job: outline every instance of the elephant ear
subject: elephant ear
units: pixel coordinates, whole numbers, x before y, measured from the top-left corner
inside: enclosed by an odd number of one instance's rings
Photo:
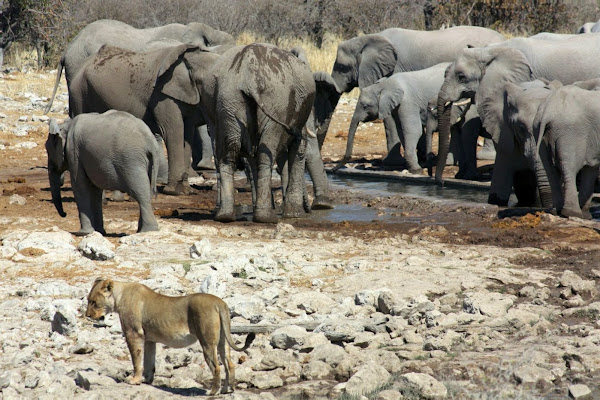
[[[304,48],[300,46],[295,46],[289,51],[293,54],[300,60],[310,67],[310,62],[309,62],[307,54]]]
[[[335,107],[341,95],[341,91],[340,91],[332,77],[329,73],[322,71],[318,71],[313,73],[313,78],[315,82],[316,88],[317,93],[322,93],[326,94],[331,104]]]
[[[185,53],[199,49],[199,47],[190,45],[180,45],[160,50],[159,56],[161,57],[158,71],[156,84],[161,85],[161,92],[166,95],[184,103],[194,105],[198,104],[200,100],[200,96],[196,84],[192,78],[190,68],[184,58]]]
[[[386,85],[380,93],[379,102],[379,113],[378,118],[383,119],[389,116],[395,109],[399,107],[402,101],[404,94],[404,90],[398,85],[392,84],[392,82],[388,82],[392,85]],[[386,82],[384,80],[378,84]]]
[[[481,80],[475,96],[475,101],[483,126],[492,137],[495,143],[498,143],[501,133],[507,129],[504,119],[504,96],[498,94],[503,93],[506,83],[512,83],[527,82],[532,80],[532,68],[522,52],[516,49],[508,48],[476,48],[471,50],[475,52],[476,58],[485,72]]]
[[[398,55],[391,42],[383,36],[377,35],[368,35],[369,37],[362,49],[359,62],[359,72],[358,83],[360,88],[366,87],[375,83],[381,78],[392,74],[396,66]]]
[[[65,157],[64,159],[67,134],[71,119],[67,118],[63,124],[58,124],[56,119],[52,118],[49,122],[49,133],[46,145],[48,156],[52,161],[56,168],[61,168],[65,161]]]

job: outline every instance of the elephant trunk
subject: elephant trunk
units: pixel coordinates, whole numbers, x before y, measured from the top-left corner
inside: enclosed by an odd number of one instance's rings
[[[437,110],[438,114],[439,142],[438,149],[438,157],[435,178],[436,183],[442,185],[443,181],[442,177],[449,151],[450,137],[450,121],[451,117],[452,103],[446,105],[446,101],[441,94],[438,98]]]
[[[534,159],[534,168],[536,176],[540,200],[543,208],[551,208],[557,206],[553,202],[553,198],[552,191],[549,179],[546,170],[542,161],[539,153],[535,147],[532,152]],[[545,151],[545,145],[544,148],[540,148],[540,151]]]
[[[351,122],[348,135],[346,151],[344,156],[342,160],[338,164],[335,168],[335,171],[343,166],[350,160],[352,153],[354,138],[359,122],[362,122],[362,120],[355,111]]]
[[[60,216],[64,218],[66,214],[63,209],[61,194],[62,179],[60,171],[56,169],[49,165],[48,170],[50,187],[52,198],[52,202],[56,208]]]

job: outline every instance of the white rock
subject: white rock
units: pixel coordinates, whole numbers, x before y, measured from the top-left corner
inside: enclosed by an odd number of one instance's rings
[[[43,115],[39,116],[35,115],[36,116],[32,116],[32,121],[37,122],[45,122],[49,121],[49,117],[47,115]]]
[[[17,194],[14,194],[10,196],[9,200],[9,204],[14,204],[19,205],[21,206],[26,204],[27,202],[25,198]]]
[[[535,384],[541,380],[546,382],[551,383],[555,377],[553,373],[546,369],[533,365],[525,365],[517,368],[516,369],[513,374],[517,382],[523,384]]]
[[[212,251],[212,246],[209,239],[205,238],[200,241],[194,243],[190,248],[190,258],[197,259],[202,258],[206,259]]]
[[[360,395],[369,392],[386,383],[387,383],[391,375],[384,367],[371,360],[362,366],[360,368],[348,381],[345,388],[347,393],[355,395]]]
[[[227,285],[224,279],[222,274],[216,273],[212,273],[205,277],[200,286],[200,293],[208,293],[220,297],[224,297],[226,293]]]
[[[56,311],[53,317],[51,326],[53,332],[58,332],[59,334],[69,336],[73,334],[78,331],[77,322],[77,311],[65,304],[61,304],[56,307]]]
[[[584,280],[573,272],[569,270],[565,270],[561,276],[559,280],[559,285],[563,287],[570,287],[575,294],[582,294],[593,295],[596,293],[595,284],[594,280]]]
[[[83,370],[77,372],[77,375],[75,379],[77,386],[79,386],[86,390],[94,389],[94,386],[109,386],[115,384],[114,380],[106,376],[104,376],[95,371]]]
[[[24,142],[20,142],[11,147],[16,149],[20,148],[31,149],[35,148],[39,145],[35,142],[30,141],[26,141]]]
[[[39,284],[35,292],[39,296],[50,296],[73,297],[78,297],[86,292],[86,289],[81,288],[72,286],[63,281],[46,281]]]
[[[476,293],[468,293],[463,301],[463,310],[469,313],[476,314],[480,314],[492,317],[498,317],[505,316],[509,308],[513,305],[516,298],[514,295],[509,295],[493,292],[476,292]]]
[[[296,348],[302,346],[308,333],[305,328],[295,325],[289,325],[276,330],[271,334],[270,343],[274,348],[284,349]]]
[[[84,256],[90,259],[102,261],[113,259],[115,257],[114,246],[110,241],[105,238],[98,232],[93,232],[93,233],[84,237],[79,244],[77,248]]]
[[[20,251],[26,248],[34,248],[42,250],[47,253],[51,251],[55,254],[76,254],[76,248],[71,244],[73,241],[73,236],[68,232],[57,229],[56,230],[45,232],[36,231],[32,232],[17,231],[10,233],[4,237],[2,242],[4,246],[8,246],[13,247]]]
[[[329,314],[331,310],[336,304],[328,295],[318,292],[303,292],[293,295],[288,303],[288,307],[295,307],[305,311],[308,314],[318,313],[319,314]]]
[[[576,384],[568,387],[569,397],[573,398],[574,399],[580,399],[587,398],[585,397],[591,395],[591,390],[584,384]]]
[[[396,383],[399,387],[401,392],[407,391],[414,394],[416,398],[430,400],[444,399],[447,395],[447,388],[440,382],[428,374],[420,373],[408,373],[400,376]]]
[[[20,116],[18,119],[19,122],[27,122],[29,118],[26,116]]]
[[[311,360],[309,363],[304,365],[301,372],[303,379],[311,380],[315,380],[330,379],[334,375],[332,367],[328,364],[322,361],[318,360]]]
[[[278,375],[272,372],[256,371],[253,377],[251,378],[250,383],[255,387],[259,389],[267,389],[279,387],[283,386],[284,382]]]
[[[232,317],[240,316],[248,320],[252,320],[258,316],[262,316],[265,310],[265,305],[264,301],[256,296],[250,296],[237,295],[225,299],[226,303],[229,305]]]

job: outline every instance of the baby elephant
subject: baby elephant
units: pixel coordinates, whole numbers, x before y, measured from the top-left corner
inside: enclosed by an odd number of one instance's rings
[[[45,145],[48,155],[48,170],[52,201],[61,217],[67,216],[63,210],[60,189],[62,182],[61,174],[66,170],[70,171],[71,184],[80,219],[80,229],[77,235],[85,235],[97,231],[104,234],[102,210],[102,190],[119,190],[127,193],[139,203],[140,213],[137,232],[159,230],[151,205],[151,197],[156,191],[156,184],[161,148],[148,127],[139,119],[125,112],[111,110],[102,114],[92,113],[79,115],[58,125],[55,119],[50,120],[49,135]]]

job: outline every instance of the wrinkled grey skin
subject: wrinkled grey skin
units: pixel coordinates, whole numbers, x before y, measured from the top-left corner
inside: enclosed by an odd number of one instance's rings
[[[393,73],[421,70],[443,62],[452,62],[461,50],[468,45],[479,46],[504,41],[504,37],[496,31],[484,28],[467,26],[461,26],[437,31],[422,31],[393,28],[374,34],[365,35],[346,40],[338,45],[336,60],[331,74],[341,92],[348,92],[357,87],[362,88],[373,84],[383,77],[389,76]],[[400,139],[391,115],[383,121],[386,132],[387,147],[389,154],[386,158],[387,164],[403,164],[404,160],[400,158],[399,145]]]
[[[500,143],[501,131],[506,128],[503,117],[504,105],[502,96],[498,96],[505,84],[509,82],[516,83],[541,78],[548,80],[557,80],[567,84],[580,80],[592,79],[600,76],[600,65],[585,61],[600,56],[600,35],[579,35],[570,39],[556,41],[516,38],[497,44],[490,45],[485,48],[464,49],[448,69],[445,81],[440,91],[438,107],[438,117],[440,128],[440,148],[435,180],[441,183],[441,179],[448,147],[450,126],[449,121],[450,103],[470,99],[474,100],[484,127],[494,140],[497,152],[495,170],[502,172],[493,174],[488,203],[506,206],[513,182],[513,176],[501,171],[508,171],[514,146],[507,142]],[[535,177],[528,173],[522,182],[517,182],[517,186],[525,189],[529,193],[516,193],[520,204],[526,205],[535,195],[534,185]]]
[[[529,37],[530,39],[547,40],[554,41],[559,40],[563,40],[572,38],[577,35],[575,34],[563,34],[548,32],[542,32],[535,35]]]
[[[341,162],[337,165],[336,169],[344,165],[351,157],[354,138],[359,123],[392,117],[394,121],[405,151],[405,156],[408,169],[412,173],[422,173],[422,168],[419,164],[417,156],[417,144],[423,133],[423,128],[426,124],[428,100],[437,94],[444,80],[444,73],[449,64],[444,62],[432,67],[417,71],[396,73],[388,78],[383,78],[372,85],[361,88],[361,92],[350,125],[346,153]],[[427,152],[431,152],[431,140]]]
[[[584,24],[577,29],[576,34],[593,33],[600,32],[600,21],[596,22],[588,22]]]
[[[589,208],[600,163],[600,146],[598,141],[600,130],[597,125],[600,121],[597,110],[600,99],[597,86],[598,80],[592,82],[582,83],[556,88],[543,97],[541,104],[536,108],[531,106],[537,101],[531,100],[533,96],[512,87],[507,87],[507,105],[510,121],[520,129],[519,140],[524,145],[525,155],[531,163],[535,171],[543,206],[551,207],[564,216],[591,219]],[[534,121],[529,127],[522,122],[532,119],[530,115],[523,115],[535,112]],[[580,173],[579,188],[576,184],[577,173]],[[579,85],[593,90],[582,89]]]
[[[314,103],[315,83],[310,68],[291,53],[268,44],[252,44],[247,46],[237,46],[225,52],[202,78],[201,91],[201,100],[211,136],[215,142],[215,156],[219,178],[219,193],[215,220],[226,222],[235,221],[233,174],[240,160],[244,157],[250,165],[256,190],[253,218],[254,222],[277,223],[277,217],[271,203],[271,185],[272,167],[279,153],[287,150],[290,176],[283,205],[283,217],[298,217],[304,215],[303,198],[306,140],[305,125]]]
[[[92,22],[85,27],[72,39],[60,60],[57,69],[57,77],[52,95],[46,108],[45,113],[49,111],[56,93],[64,66],[67,85],[68,89],[74,77],[88,58],[96,54],[99,50],[105,44],[136,52],[153,50],[158,47],[151,43],[171,40],[204,48],[210,46],[235,44],[234,38],[226,32],[220,31],[202,23],[193,22],[186,25],[178,24],[170,24],[158,27],[143,29],[138,29],[119,21],[107,19],[103,19]]]
[[[102,190],[118,190],[127,193],[139,203],[140,215],[138,222],[138,232],[159,230],[152,210],[151,199],[156,192],[156,183],[158,172],[158,160],[162,151],[150,130],[142,121],[124,112],[112,110],[101,114],[92,113],[79,115],[59,125],[54,119],[50,120],[50,127],[46,147],[48,158],[48,171],[52,200],[59,214],[65,218],[60,191],[62,184],[61,174],[67,170],[70,172],[71,185],[79,213],[80,229],[76,235],[85,235],[97,231],[104,235],[102,208]]]
[[[96,55],[88,59],[72,81],[70,91],[70,99],[73,115],[90,112],[103,112],[110,109],[115,109],[127,112],[144,121],[156,135],[160,135],[164,139],[168,156],[168,182],[163,192],[167,194],[191,193],[187,178],[191,149],[196,128],[205,123],[201,115],[199,87],[200,77],[219,56],[190,45],[180,45],[155,50],[145,53],[136,53],[110,46],[103,46]]]
[[[341,94],[332,78],[327,72],[319,71],[313,73],[316,89],[315,98],[311,113],[307,121],[306,126],[308,131],[306,153],[306,168],[313,183],[314,199],[311,208],[312,210],[321,209],[333,209],[333,203],[329,194],[329,186],[321,155],[321,149],[324,142],[332,115],[339,100]],[[294,47],[289,51],[293,54],[307,65],[310,66],[305,50],[301,47]],[[284,160],[278,161],[279,167],[278,169],[284,172],[282,176],[282,185],[284,188],[287,180],[286,168],[281,165],[282,161],[287,161],[286,156]]]
[[[453,105],[450,120],[452,121],[451,127],[450,151],[453,155],[454,160],[458,165],[459,169],[454,178],[460,179],[473,180],[478,179],[480,175],[477,170],[477,141],[479,136],[488,137],[487,133],[482,127],[480,118],[475,107],[469,104],[459,106]],[[429,143],[433,133],[438,131],[437,109],[438,97],[437,95],[428,102],[426,130]],[[428,160],[428,170],[430,177],[432,174],[432,166]]]

